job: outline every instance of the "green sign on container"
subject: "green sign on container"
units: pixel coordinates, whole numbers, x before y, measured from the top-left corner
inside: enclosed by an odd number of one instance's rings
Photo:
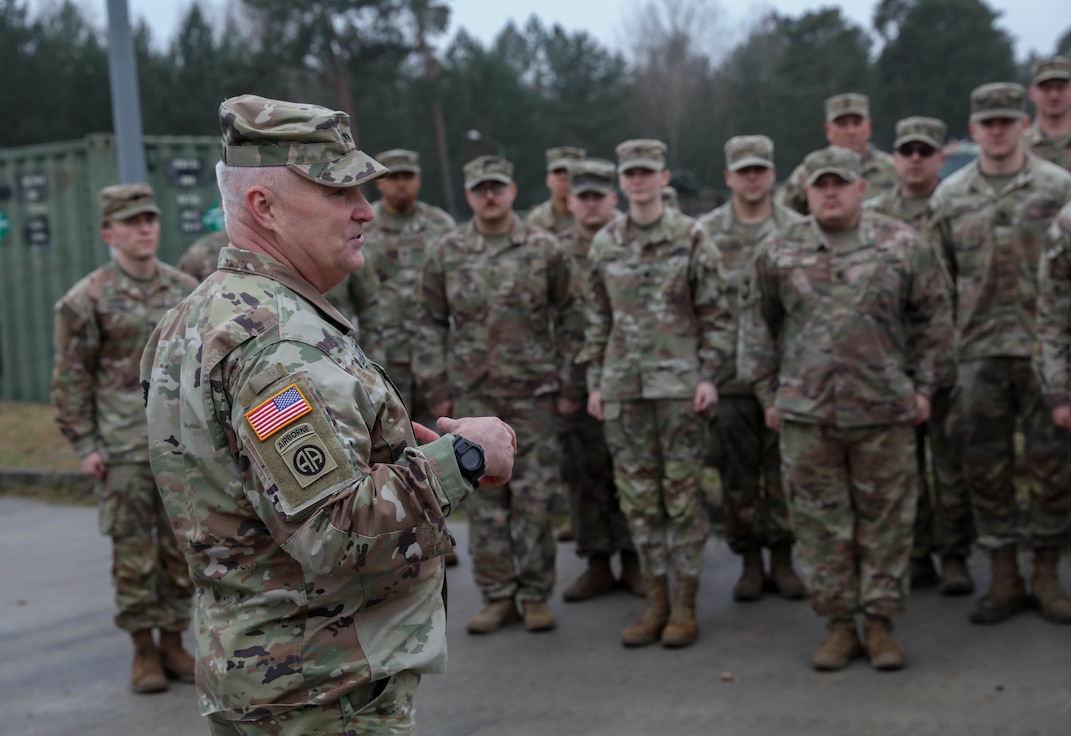
[[[10,220],[6,214],[0,209],[0,242],[2,242],[10,229]]]
[[[202,215],[202,222],[207,230],[211,232],[217,232],[224,229],[224,215],[220,205],[217,201]]]

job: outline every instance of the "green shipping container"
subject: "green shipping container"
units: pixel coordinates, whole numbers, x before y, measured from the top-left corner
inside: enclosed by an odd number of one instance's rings
[[[108,261],[110,251],[100,236],[99,189],[118,182],[117,153],[112,135],[95,133],[82,140],[0,150],[0,378],[0,399],[48,403],[52,362],[53,308],[58,299],[84,275]],[[161,213],[160,259],[173,265],[193,241],[220,225],[218,192],[213,169],[219,156],[218,138],[147,136],[144,143],[148,182],[153,186]]]

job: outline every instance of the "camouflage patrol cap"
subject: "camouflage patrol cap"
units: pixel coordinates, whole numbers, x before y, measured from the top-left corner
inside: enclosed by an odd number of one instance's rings
[[[463,168],[465,187],[468,191],[484,181],[495,181],[507,184],[512,184],[513,164],[504,158],[491,155],[484,155],[470,161]]]
[[[633,168],[642,168],[661,172],[665,167],[665,154],[667,150],[666,144],[656,139],[630,139],[619,144],[615,150],[618,160],[618,169],[621,173]]]
[[[903,119],[897,122],[895,131],[896,135],[894,149],[908,142],[919,142],[924,143],[936,149],[942,149],[947,133],[947,127],[944,122],[935,118],[914,116]]]
[[[380,163],[390,169],[390,173],[401,173],[406,172],[416,174],[420,174],[421,170],[418,153],[407,149],[393,149],[376,154],[375,158]]]
[[[1047,80],[1056,79],[1071,80],[1071,60],[1063,56],[1057,55],[1035,62],[1032,67],[1032,84],[1037,85]]]
[[[724,146],[726,161],[726,168],[730,171],[737,171],[743,168],[754,166],[773,168],[773,159],[774,145],[771,139],[763,135],[750,135],[748,136],[736,136],[729,139]]]
[[[570,187],[570,194],[577,195],[589,192],[596,192],[600,194],[608,194],[614,190],[615,165],[606,159],[591,158],[573,161],[569,167]]]
[[[831,122],[842,116],[851,115],[857,115],[863,118],[869,118],[869,98],[865,95],[857,93],[842,93],[828,98],[824,101],[826,121]]]
[[[569,168],[572,162],[582,159],[587,155],[584,149],[572,147],[557,147],[550,148],[545,151],[548,173],[558,169]]]
[[[815,151],[806,156],[802,164],[807,176],[806,182],[808,186],[812,185],[822,176],[826,174],[833,174],[848,182],[856,181],[861,178],[862,168],[862,160],[858,153],[849,149],[835,146],[829,147]]]
[[[353,187],[388,174],[388,169],[357,148],[350,132],[349,117],[346,113],[311,104],[268,99],[254,95],[243,95],[225,100],[219,107],[219,118],[222,134],[222,162],[228,166],[249,167],[284,166],[306,179],[329,187],[342,188]]]
[[[998,82],[981,85],[973,90],[970,97],[971,105],[971,121],[978,121],[998,118],[1011,119],[1022,118],[1025,114],[1025,88],[1018,83]]]
[[[101,209],[102,222],[113,220],[123,221],[137,215],[150,212],[160,216],[161,210],[155,205],[153,188],[145,182],[109,186],[100,190],[98,197]]]

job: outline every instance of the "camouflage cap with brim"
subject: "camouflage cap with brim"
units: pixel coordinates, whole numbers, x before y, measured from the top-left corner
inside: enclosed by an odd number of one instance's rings
[[[806,181],[807,185],[811,186],[822,176],[826,174],[833,174],[848,182],[856,181],[861,178],[862,170],[862,160],[858,153],[849,149],[835,146],[831,146],[810,153],[804,160],[802,165],[807,176]]]
[[[855,115],[865,118],[869,118],[869,98],[865,95],[857,93],[844,93],[828,97],[824,103],[826,121],[831,122],[843,116],[850,115]]]
[[[140,214],[149,213],[160,215],[161,211],[155,202],[153,189],[150,185],[143,183],[131,183],[109,186],[101,189],[98,195],[102,221],[116,220],[120,221],[128,219]]]
[[[268,99],[254,95],[243,95],[225,100],[219,107],[219,119],[222,135],[221,159],[225,165],[241,167],[265,167],[284,166],[308,180],[334,188],[352,187],[389,174],[389,169],[358,149],[351,135],[349,117],[346,113],[311,104]]]
[[[586,151],[581,148],[564,146],[560,147],[550,148],[545,151],[548,173],[564,168],[568,169],[573,162],[583,159],[586,155]]]
[[[618,160],[618,171],[622,173],[630,169],[639,168],[655,171],[661,171],[665,169],[665,156],[667,149],[666,144],[656,139],[630,139],[619,144],[615,150]]]
[[[939,119],[928,117],[913,116],[898,121],[895,130],[896,136],[894,144],[894,149],[910,142],[920,142],[931,146],[936,149],[942,148],[947,134],[947,125]]]
[[[570,186],[570,194],[577,195],[589,192],[608,194],[614,190],[615,165],[609,160],[592,158],[573,161],[569,168]]]
[[[420,174],[421,170],[418,153],[407,149],[392,149],[376,154],[375,158],[378,162],[390,169],[390,174],[399,173],[405,173]]]
[[[724,147],[727,169],[734,172],[741,169],[754,166],[768,168],[773,168],[774,143],[771,139],[763,135],[749,135],[747,136],[734,136],[727,141]]]
[[[463,171],[466,189],[470,190],[474,187],[486,181],[495,181],[507,184],[513,183],[513,164],[502,157],[490,155],[484,155],[472,160],[465,164]]]
[[[1018,83],[999,82],[981,85],[973,90],[970,97],[971,111],[970,120],[977,121],[1000,118],[1007,119],[1016,119],[1025,116],[1025,88]]]
[[[1048,58],[1042,59],[1034,63],[1032,67],[1032,83],[1036,85],[1052,79],[1071,80],[1071,59],[1060,55],[1056,55]]]

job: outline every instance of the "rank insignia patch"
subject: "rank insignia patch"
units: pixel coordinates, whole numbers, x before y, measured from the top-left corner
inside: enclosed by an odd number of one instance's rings
[[[251,427],[262,442],[279,430],[311,411],[312,407],[298,388],[296,384],[291,384],[277,394],[248,412],[245,416]]]

